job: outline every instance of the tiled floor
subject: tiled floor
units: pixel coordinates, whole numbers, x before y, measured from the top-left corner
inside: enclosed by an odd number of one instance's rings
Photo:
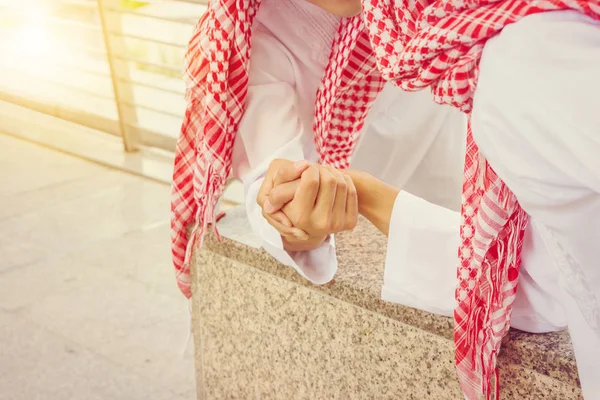
[[[195,400],[192,349],[184,350],[188,327],[187,303],[176,289],[170,262],[168,216],[169,186],[106,168],[0,134],[0,400]]]

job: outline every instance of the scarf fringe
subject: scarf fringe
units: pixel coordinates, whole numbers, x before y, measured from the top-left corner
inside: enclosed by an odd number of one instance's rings
[[[218,241],[222,243],[222,238],[218,230],[216,222],[224,216],[224,212],[217,215],[217,206],[223,190],[222,180],[219,175],[214,174],[212,167],[209,167],[204,180],[204,188],[202,191],[203,195],[199,202],[199,205],[196,214],[193,227],[191,231],[186,249],[184,264],[188,269],[194,249],[202,249],[204,242],[204,237],[208,229],[209,224],[211,224],[215,235]]]
[[[500,386],[499,373],[497,366],[497,355],[501,345],[501,340],[509,330],[512,305],[516,292],[516,285],[512,287],[508,286],[513,284],[509,276],[511,269],[520,269],[520,263],[519,257],[523,234],[528,222],[528,216],[520,207],[514,196],[504,184],[498,191],[498,200],[510,214],[504,231],[511,234],[504,238],[498,238],[494,245],[497,252],[497,262],[501,265],[508,265],[506,269],[492,268],[484,262],[481,271],[486,271],[486,275],[478,277],[478,282],[485,278],[489,292],[486,297],[471,296],[471,311],[468,316],[468,344],[474,349],[471,356],[471,362],[477,374],[481,376],[481,392],[487,400],[491,400],[493,392],[496,400],[499,399]],[[496,313],[500,310],[505,309],[506,297],[513,297],[506,309],[506,321],[504,321],[500,335],[494,332],[494,325],[493,318],[497,318]],[[492,378],[494,378],[494,391],[492,389]],[[480,165],[479,169],[487,169]]]

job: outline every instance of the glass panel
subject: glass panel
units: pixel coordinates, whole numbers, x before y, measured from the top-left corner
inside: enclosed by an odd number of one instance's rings
[[[115,135],[123,135],[128,149],[134,149],[138,144],[155,146],[173,150],[184,110],[183,85],[181,78],[183,54],[194,26],[206,8],[200,1],[186,0],[147,1],[125,0],[28,0],[24,1],[0,0],[0,49],[3,55],[0,59],[0,98]]]

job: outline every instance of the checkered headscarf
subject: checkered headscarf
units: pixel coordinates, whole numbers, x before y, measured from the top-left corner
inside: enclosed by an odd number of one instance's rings
[[[600,20],[600,2],[587,0],[362,0],[365,22],[382,76],[405,90],[414,91],[430,86],[436,102],[452,105],[467,113],[471,112],[473,97],[477,81],[479,61],[486,41],[507,26],[530,14],[556,10],[573,9]],[[499,391],[496,361],[502,338],[507,334],[510,324],[511,308],[516,294],[524,232],[528,218],[513,195],[481,155],[468,127],[463,191],[461,237],[456,295],[458,303],[455,313],[455,339],[458,374],[463,390],[469,400],[479,399],[482,394],[490,399],[492,374],[496,376],[496,399]]]
[[[195,243],[200,244],[208,224],[215,222],[215,208],[231,170],[232,149],[240,120],[243,116],[248,86],[248,68],[250,55],[252,26],[260,5],[261,0],[213,0],[197,26],[186,56],[187,109],[176,149],[172,189],[172,250],[178,285],[186,297],[191,297],[189,259]],[[339,168],[347,168],[365,117],[382,85],[361,17],[342,19],[333,43],[330,59],[316,97],[314,130],[315,140],[321,162]],[[191,236],[186,232],[192,227]]]

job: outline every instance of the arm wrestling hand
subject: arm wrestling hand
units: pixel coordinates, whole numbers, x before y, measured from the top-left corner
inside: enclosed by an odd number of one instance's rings
[[[269,194],[269,202],[276,209],[280,208],[294,227],[299,228],[308,233],[308,238],[284,236],[284,247],[289,251],[303,251],[316,249],[326,240],[329,235],[340,231],[353,229],[357,223],[358,213],[358,207],[356,190],[351,179],[335,168],[313,164],[302,173],[300,179],[274,187]]]

